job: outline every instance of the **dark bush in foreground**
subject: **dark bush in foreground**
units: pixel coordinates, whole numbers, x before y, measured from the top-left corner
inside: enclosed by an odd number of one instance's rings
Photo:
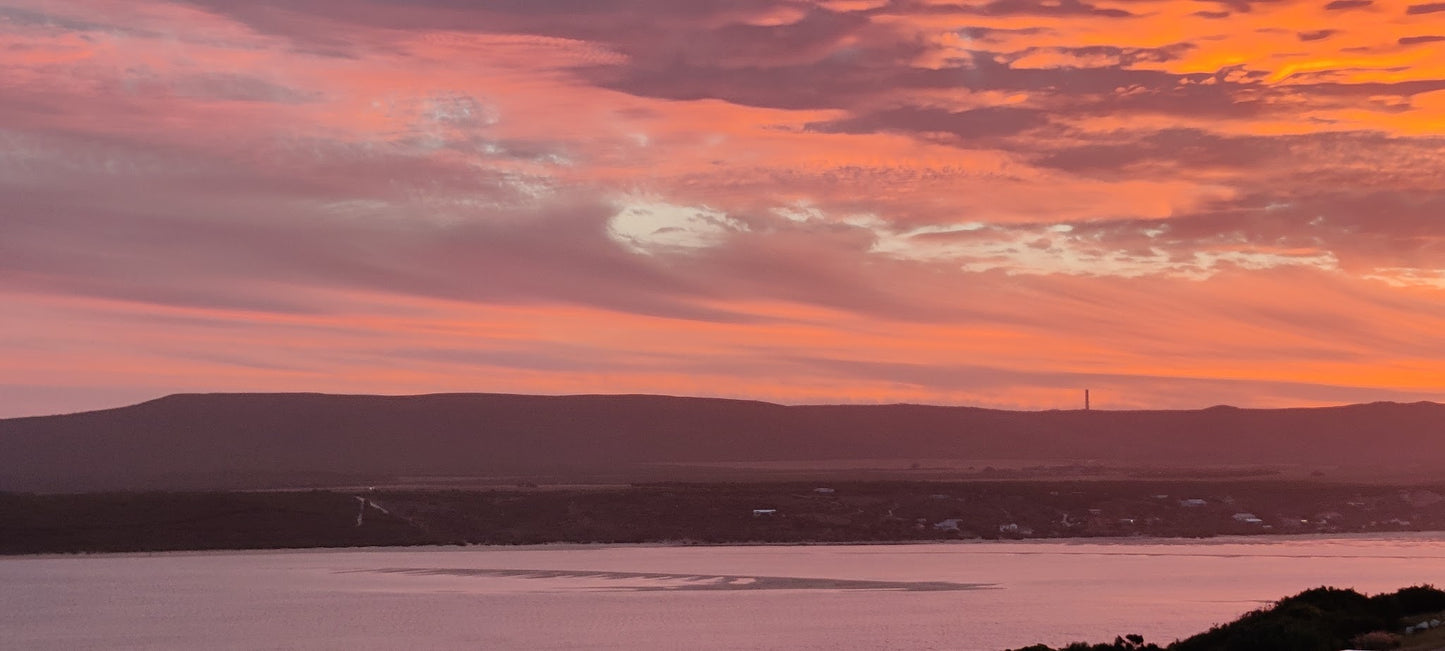
[[[1160,647],[1152,643],[1146,644],[1141,635],[1131,634],[1126,636],[1116,637],[1115,641],[1111,644],[1100,643],[1091,645],[1087,643],[1079,642],[1071,644],[1057,651],[1162,651]],[[1016,650],[1020,651],[1055,651],[1054,649],[1045,645],[1040,644]]]
[[[1396,592],[1368,597],[1353,590],[1324,587],[1311,589],[1281,600],[1270,607],[1253,611],[1230,623],[1217,626],[1208,631],[1164,647],[1171,651],[1335,651],[1352,646],[1369,649],[1388,649],[1399,645],[1401,638],[1390,631],[1403,628],[1405,618],[1445,610],[1445,592],[1428,585],[1404,588]],[[1152,644],[1144,645],[1142,638],[1132,635],[1125,638],[1117,638],[1113,644],[1096,644],[1076,643],[1057,650],[1043,645],[1027,647],[1016,651],[1076,651],[1151,650],[1160,648]]]

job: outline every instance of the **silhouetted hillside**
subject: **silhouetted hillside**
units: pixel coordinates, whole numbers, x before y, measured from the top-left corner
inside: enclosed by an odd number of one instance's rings
[[[531,396],[488,394],[445,394],[403,397],[296,394],[176,395],[124,408],[68,415],[0,420],[0,490],[51,490],[268,485],[304,478],[346,480],[408,475],[610,471],[640,463],[868,459],[978,459],[1095,460],[1124,464],[1298,464],[1322,466],[1385,467],[1404,463],[1445,470],[1445,405],[1380,403],[1317,409],[1249,410],[1220,407],[1191,411],[1061,411],[1027,412],[907,405],[861,406],[786,406],[749,401],[651,396]]]

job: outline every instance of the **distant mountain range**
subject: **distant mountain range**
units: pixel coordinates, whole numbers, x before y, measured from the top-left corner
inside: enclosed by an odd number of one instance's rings
[[[911,405],[786,406],[754,401],[636,395],[537,396],[493,394],[441,394],[403,397],[305,394],[183,394],[121,408],[75,414],[0,420],[0,491],[69,491],[157,488],[250,488],[409,476],[620,474],[644,464],[887,459],[1025,459],[1067,463],[1088,460],[1117,465],[1287,465],[1320,467],[1445,469],[1445,405],[1381,403],[1322,408],[1258,410],[1226,407],[1170,411],[1018,411]]]

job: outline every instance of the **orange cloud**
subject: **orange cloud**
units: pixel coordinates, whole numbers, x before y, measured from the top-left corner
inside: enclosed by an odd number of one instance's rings
[[[1437,397],[1445,390],[1434,333],[1445,325],[1445,193],[1438,178],[1445,104],[1445,10],[1402,2],[1266,3],[988,0],[984,2],[749,0],[717,6],[656,0],[462,7],[443,1],[74,2],[0,1],[0,190],[8,200],[0,227],[0,384],[25,397],[0,402],[0,415],[96,405],[135,390],[657,392],[821,402],[924,401],[1022,407],[1070,406],[1083,386],[1114,407],[1281,405]]]

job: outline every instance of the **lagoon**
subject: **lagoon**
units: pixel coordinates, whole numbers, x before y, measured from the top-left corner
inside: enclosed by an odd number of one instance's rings
[[[1206,540],[1145,539],[864,545],[446,547],[14,557],[0,559],[0,637],[16,649],[774,649],[997,649],[1040,642],[1103,641],[1131,632],[1161,643],[1199,632],[1280,597],[1323,584],[1375,593],[1421,583],[1445,584],[1445,533],[1368,536],[1219,538]]]

